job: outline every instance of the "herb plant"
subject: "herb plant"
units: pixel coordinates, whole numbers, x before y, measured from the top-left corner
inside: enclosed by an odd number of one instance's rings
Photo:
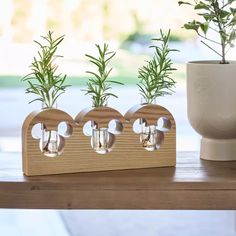
[[[146,103],[153,103],[157,97],[167,95],[171,95],[173,92],[172,88],[174,87],[176,82],[171,78],[172,72],[177,69],[172,67],[172,62],[169,57],[169,53],[177,50],[169,48],[168,44],[170,36],[170,29],[167,34],[164,34],[162,30],[160,30],[160,38],[155,38],[152,40],[158,43],[158,45],[149,46],[154,49],[154,54],[152,58],[148,61],[146,61],[146,65],[142,66],[138,71],[139,75],[138,77],[140,81],[138,85],[140,93]]]
[[[103,48],[99,45],[95,45],[98,51],[99,55],[97,58],[91,55],[86,54],[86,57],[88,57],[90,62],[96,66],[97,68],[97,72],[86,71],[86,73],[92,74],[93,78],[88,79],[87,85],[86,94],[90,95],[92,99],[94,108],[95,107],[99,107],[106,106],[108,100],[110,96],[118,98],[117,97],[114,93],[109,92],[112,84],[118,84],[123,85],[123,83],[116,81],[108,79],[109,75],[112,70],[112,68],[108,68],[108,65],[113,57],[114,57],[116,53],[112,51],[109,51],[108,46],[109,45],[104,43]]]
[[[55,104],[59,96],[65,92],[65,89],[70,85],[63,85],[66,79],[66,75],[63,75],[57,72],[58,67],[55,63],[55,60],[59,57],[63,57],[56,54],[59,45],[64,39],[64,35],[57,38],[53,38],[53,32],[49,31],[47,35],[42,37],[44,43],[41,43],[35,40],[34,42],[39,45],[40,49],[39,49],[37,57],[34,57],[32,62],[31,67],[32,72],[24,77],[22,80],[27,81],[29,86],[26,90],[26,93],[36,95],[36,98],[29,103],[36,101],[41,101],[44,105],[44,106],[48,108],[52,108]]]
[[[234,42],[236,38],[236,10],[235,6],[236,0],[204,0],[200,1],[196,0],[188,1],[178,1],[179,5],[189,5],[193,7],[198,13],[198,15],[202,17],[201,21],[194,20],[183,25],[183,27],[188,30],[193,30],[202,38],[201,42],[214,52],[221,57],[220,63],[224,64],[228,63],[226,59],[226,55],[229,49],[234,46]],[[219,36],[217,40],[207,37],[207,33],[210,31],[214,31]]]

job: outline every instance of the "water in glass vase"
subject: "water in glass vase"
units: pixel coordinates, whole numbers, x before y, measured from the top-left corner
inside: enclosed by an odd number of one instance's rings
[[[50,130],[48,131],[42,126],[42,133],[41,146],[41,150],[45,156],[52,157],[56,157],[58,154],[58,132],[54,130]]]
[[[155,125],[146,126],[146,124],[144,123],[142,123],[142,128],[140,136],[140,142],[145,149],[149,151],[153,151],[159,148],[159,146],[157,144],[158,137],[158,133]]]
[[[109,141],[109,137],[108,128],[93,128],[92,132],[91,145],[94,150],[98,153],[101,154],[105,154],[109,152],[109,147],[108,143]]]

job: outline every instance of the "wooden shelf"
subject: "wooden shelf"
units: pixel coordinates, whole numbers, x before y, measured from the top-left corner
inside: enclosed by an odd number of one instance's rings
[[[21,153],[0,153],[0,208],[65,209],[236,209],[236,162],[211,162],[199,160],[199,154],[192,152],[182,152],[178,154],[176,167],[129,170],[100,172],[58,175],[29,177],[23,176],[21,168]]]

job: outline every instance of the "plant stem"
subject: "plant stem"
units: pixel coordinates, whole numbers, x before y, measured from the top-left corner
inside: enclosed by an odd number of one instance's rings
[[[214,40],[210,39],[205,36],[201,35],[198,31],[196,31],[198,35],[204,39],[219,45],[220,45],[222,44]]]
[[[222,62],[220,63],[225,64],[226,64],[225,53],[225,45],[222,41]]]
[[[43,148],[43,152],[44,151],[48,152],[50,150],[48,149],[51,139],[51,131],[50,129],[48,139],[46,144]]]
[[[222,33],[224,33],[224,31],[220,22],[219,12],[219,8],[217,7],[215,3],[213,3],[213,7],[216,15],[217,21],[218,26],[221,40],[221,44],[222,54],[221,56],[222,58],[221,64],[226,64],[225,53],[225,40],[223,40]]]
[[[200,42],[202,43],[214,52],[221,57],[223,56],[214,49],[203,41],[201,40]]]

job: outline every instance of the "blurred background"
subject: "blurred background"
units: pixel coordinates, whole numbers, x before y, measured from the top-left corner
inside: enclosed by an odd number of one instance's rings
[[[176,70],[173,76],[177,83],[174,96],[160,98],[157,103],[166,107],[173,113],[177,123],[177,151],[194,151],[199,150],[199,137],[192,129],[187,121],[185,63],[191,60],[217,59],[214,54],[202,45],[196,35],[181,28],[184,23],[197,17],[189,7],[179,7],[177,0],[53,0],[0,0],[0,106],[2,111],[0,118],[0,152],[21,152],[21,126],[27,114],[33,110],[40,109],[41,104],[27,104],[33,98],[25,93],[26,84],[21,81],[22,77],[30,72],[29,66],[38,49],[33,40],[38,40],[50,30],[54,32],[55,36],[65,35],[65,39],[58,50],[63,57],[58,59],[59,71],[68,75],[67,83],[73,85],[59,100],[58,107],[75,116],[83,108],[91,105],[90,97],[84,97],[83,89],[89,77],[84,71],[93,69],[86,58],[85,53],[92,54],[96,53],[95,43],[108,42],[110,49],[117,52],[111,64],[113,68],[111,76],[117,80],[123,82],[125,86],[116,86],[112,89],[120,98],[111,100],[108,105],[117,109],[123,114],[132,106],[140,102],[141,98],[136,85],[138,81],[138,69],[153,55],[149,47],[153,37],[158,37],[160,29],[166,30],[171,29],[170,47],[180,50],[170,55]],[[113,235],[200,235],[234,235],[235,213],[227,211],[216,212],[174,211],[44,211],[0,210],[0,231],[1,235]],[[233,58],[236,50],[231,50],[228,58]]]

